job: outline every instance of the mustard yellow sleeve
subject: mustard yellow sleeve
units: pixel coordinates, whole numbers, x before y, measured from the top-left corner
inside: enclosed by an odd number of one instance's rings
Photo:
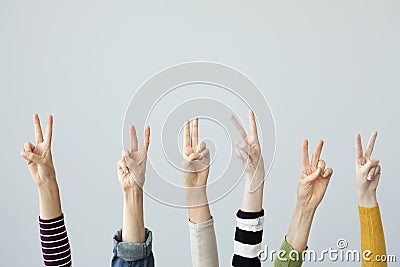
[[[387,267],[387,262],[380,261],[382,255],[386,256],[386,250],[384,234],[381,218],[379,206],[377,206],[370,208],[359,206],[359,213],[361,233],[361,243],[362,267]]]

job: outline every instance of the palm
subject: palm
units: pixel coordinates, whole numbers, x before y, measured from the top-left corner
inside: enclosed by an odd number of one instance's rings
[[[31,162],[27,165],[31,173],[35,178],[38,182],[42,182],[45,178],[45,177],[49,177],[52,171],[53,170],[50,170],[44,166],[38,165],[37,163]],[[51,160],[51,152],[47,150],[44,143],[39,143],[41,144],[36,145],[32,151],[34,154],[44,158],[50,158]]]
[[[322,177],[323,176],[319,176],[312,182],[311,182],[304,184],[299,184],[298,193],[298,198],[306,201],[306,203],[317,205],[321,202],[325,194],[329,181],[329,180]],[[301,175],[301,179],[304,179],[313,174],[317,169],[316,167],[309,165],[311,166],[304,167],[302,172]]]
[[[195,149],[191,147],[187,147],[186,149],[188,156],[184,157],[183,165],[184,173],[184,177],[185,181],[192,185],[197,187],[199,186],[203,186],[207,184],[207,179],[208,179],[210,159],[209,154],[205,155],[201,158],[193,160],[188,159],[196,155]]]

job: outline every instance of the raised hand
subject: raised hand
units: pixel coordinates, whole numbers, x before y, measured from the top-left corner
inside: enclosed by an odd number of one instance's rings
[[[377,205],[376,194],[377,187],[380,179],[381,171],[381,167],[379,164],[379,160],[371,160],[371,157],[377,136],[377,132],[375,130],[371,135],[370,139],[364,152],[363,151],[360,134],[356,134],[356,173],[357,195],[359,200],[359,204],[363,206],[371,207]]]
[[[331,177],[334,171],[330,168],[326,168],[326,164],[324,160],[320,159],[321,152],[324,144],[322,140],[319,141],[313,154],[311,161],[309,160],[308,147],[308,140],[304,140],[301,158],[301,162],[302,164],[300,178],[297,189],[297,198],[298,204],[312,208],[316,209],[322,200],[324,196]]]
[[[138,145],[138,139],[136,134],[136,130],[133,124],[129,126],[130,140],[130,149],[124,149],[121,159],[117,163],[119,181],[124,192],[133,189],[141,188],[144,186],[146,169],[147,155],[150,139],[150,127],[146,126],[144,129],[144,137],[139,148]]]
[[[36,145],[35,145],[30,142],[25,142],[24,147],[21,151],[21,155],[25,160],[28,166],[31,175],[36,185],[40,189],[44,184],[56,183],[55,170],[53,164],[51,150],[51,143],[52,135],[53,119],[52,115],[49,116],[47,121],[46,128],[46,132],[43,138],[43,135],[39,117],[36,113],[33,117],[34,122]]]
[[[231,120],[238,132],[243,139],[239,141],[235,141],[235,151],[237,156],[240,160],[246,172],[247,178],[251,180],[251,186],[249,189],[252,191],[256,189],[261,185],[264,180],[265,174],[264,164],[257,132],[257,127],[253,111],[249,110],[249,123],[250,127],[248,135],[234,115],[231,115]]]
[[[198,143],[198,118],[194,118],[192,126],[192,133],[190,133],[190,124],[187,120],[184,127],[183,162],[183,173],[184,183],[186,187],[204,187],[207,185],[207,181],[209,172],[210,158],[210,154],[209,150],[206,146],[205,142]]]

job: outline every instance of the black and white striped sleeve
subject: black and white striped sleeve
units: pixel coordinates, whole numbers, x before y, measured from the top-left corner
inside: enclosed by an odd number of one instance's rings
[[[64,216],[62,215],[54,219],[46,220],[39,218],[41,244],[44,263],[45,267],[51,267],[55,266],[60,267],[72,267],[71,252],[67,232],[64,221]]]
[[[261,250],[261,245],[263,233],[264,215],[264,209],[259,212],[244,212],[239,210],[236,215],[236,227],[234,245],[234,255],[232,261],[232,266],[237,267],[258,267],[262,265],[258,257]]]

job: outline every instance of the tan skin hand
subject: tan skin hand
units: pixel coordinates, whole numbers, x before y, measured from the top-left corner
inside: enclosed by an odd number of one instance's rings
[[[377,132],[375,130],[371,135],[370,139],[364,152],[363,151],[360,134],[356,134],[356,175],[357,193],[360,205],[369,207],[373,206],[377,204],[376,197],[376,192],[379,182],[381,174],[381,167],[379,164],[379,160],[371,160],[371,157],[374,147],[377,136]]]
[[[124,192],[134,189],[143,188],[145,181],[145,174],[146,170],[147,154],[150,141],[150,127],[146,126],[144,130],[144,137],[141,143],[140,147],[138,147],[138,139],[136,134],[136,130],[133,124],[129,126],[130,140],[130,149],[125,149],[121,158],[117,163],[118,173],[118,178],[122,188]]]
[[[311,161],[309,160],[308,151],[308,140],[303,140],[303,146],[301,159],[302,165],[300,177],[297,189],[297,200],[298,204],[315,208],[319,205],[322,200],[324,196],[331,177],[334,171],[330,168],[325,169],[326,165],[324,161],[319,159],[322,151],[323,146],[323,142],[321,139],[318,143],[312,157]]]
[[[184,126],[183,163],[182,163],[184,183],[186,187],[204,187],[207,185],[207,181],[209,173],[210,157],[210,153],[204,141],[198,144],[198,118],[194,118],[192,125],[192,133],[190,133],[190,125],[189,121],[186,121]]]
[[[52,129],[53,125],[53,119],[52,115],[49,116],[47,121],[46,128],[46,132],[44,136],[43,135],[39,117],[36,113],[33,117],[34,122],[36,145],[29,142],[24,143],[24,149],[21,150],[21,155],[25,160],[28,166],[31,175],[36,185],[39,189],[45,184],[56,182],[56,178],[55,171],[52,158],[51,149]]]

